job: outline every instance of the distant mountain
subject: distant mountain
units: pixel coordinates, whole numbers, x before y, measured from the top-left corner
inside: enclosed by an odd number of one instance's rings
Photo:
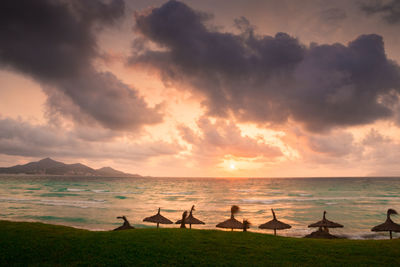
[[[71,164],[67,164],[53,160],[50,158],[46,158],[36,162],[31,162],[24,165],[18,165],[10,167],[0,167],[0,174],[36,174],[59,175],[67,175],[90,176],[97,176],[120,177],[142,177],[137,174],[131,174],[122,172],[114,169],[110,167],[104,167],[96,170],[80,163]]]

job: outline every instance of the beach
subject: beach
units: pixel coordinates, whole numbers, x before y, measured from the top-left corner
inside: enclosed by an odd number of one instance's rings
[[[272,233],[272,231],[258,229],[259,225],[272,219],[271,208],[275,209],[278,219],[292,225],[291,229],[279,231],[279,235],[294,237],[301,237],[313,231],[306,226],[321,219],[323,210],[327,210],[327,219],[343,224],[344,228],[331,230],[333,234],[352,239],[388,239],[388,233],[378,233],[370,231],[372,227],[383,222],[388,208],[399,209],[400,178],[233,178],[124,178],[49,176],[36,176],[0,176],[0,220],[39,222],[63,225],[95,231],[107,231],[122,225],[117,216],[126,216],[131,224],[137,228],[153,228],[154,224],[143,222],[144,218],[155,214],[160,206],[163,216],[174,222],[181,218],[182,212],[190,209],[193,204],[197,207],[194,216],[207,224],[192,226],[199,229],[215,229],[216,224],[230,218],[230,205],[238,205],[242,209],[235,217],[239,220],[248,219],[252,224],[249,232]],[[173,224],[160,227],[176,228],[180,225]],[[393,215],[393,221],[399,220]],[[398,233],[394,233],[394,237],[398,237]]]

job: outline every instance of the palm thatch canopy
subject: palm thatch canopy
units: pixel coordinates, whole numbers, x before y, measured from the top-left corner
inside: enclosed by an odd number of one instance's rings
[[[273,219],[272,220],[267,222],[267,223],[262,224],[258,227],[261,229],[273,229],[274,231],[274,235],[276,235],[276,230],[280,230],[287,229],[291,228],[291,225],[284,223],[276,219],[276,217],[275,213],[273,209],[271,209],[273,215]]]
[[[387,213],[387,217],[386,221],[382,224],[376,226],[371,229],[371,231],[379,232],[380,231],[389,231],[390,233],[390,239],[392,239],[392,231],[399,232],[400,232],[400,225],[396,223],[395,223],[391,220],[390,215],[394,215],[399,214],[393,209],[388,209]]]
[[[322,228],[317,229],[319,230],[313,232],[308,235],[305,236],[305,238],[315,238],[330,239],[334,239],[339,238],[335,236],[326,231],[322,230]]]
[[[117,219],[123,219],[124,221],[123,225],[113,230],[114,231],[123,230],[134,229],[134,227],[130,225],[130,224],[126,217],[124,216],[118,216]]]
[[[227,220],[216,225],[216,227],[220,228],[235,229],[243,229],[243,224],[241,222],[237,220],[232,216],[231,218]]]
[[[160,207],[157,214],[149,217],[147,217],[144,219],[142,220],[145,222],[150,222],[157,223],[157,229],[159,226],[159,224],[172,224],[174,223],[160,214]]]
[[[227,220],[216,225],[216,227],[221,228],[236,229],[243,229],[243,224],[234,218],[234,214],[238,212],[240,210],[238,206],[234,205],[231,208],[231,218]]]
[[[326,212],[325,210],[323,214],[323,218],[322,220],[312,224],[308,225],[308,227],[315,227],[332,228],[343,228],[343,225],[342,225],[338,223],[333,222],[326,219]]]
[[[186,218],[185,223],[188,224],[189,224],[191,230],[191,225],[194,224],[205,224],[204,222],[199,220],[192,215],[194,214],[192,214],[195,209],[194,208],[195,206],[193,205],[191,209],[188,217]],[[181,221],[183,220],[179,220],[175,223],[177,224],[181,224]]]

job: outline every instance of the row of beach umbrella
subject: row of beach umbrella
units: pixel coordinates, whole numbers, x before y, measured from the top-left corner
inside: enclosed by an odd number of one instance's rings
[[[329,228],[343,228],[343,225],[326,219],[326,211],[324,211],[322,220],[312,224],[308,225],[308,227],[313,227],[319,229],[304,237],[308,238],[325,238],[332,239],[337,237],[329,233]],[[246,219],[241,222],[237,220],[234,216],[241,209],[234,204],[231,208],[231,217],[228,219],[216,225],[217,228],[234,229],[239,229],[246,231],[250,226],[250,222]],[[388,209],[387,214],[387,218],[385,222],[372,228],[371,230],[376,232],[387,231],[390,233],[390,239],[392,239],[392,232],[400,232],[400,225],[392,221],[390,216],[398,213],[393,209]],[[291,228],[291,225],[285,223],[278,220],[273,209],[271,209],[273,217],[273,219],[259,226],[260,229],[267,229],[274,230],[274,236],[277,230],[282,230]],[[187,211],[184,211],[181,219],[175,223],[181,225],[180,228],[186,228],[185,224],[189,224],[190,229],[192,228],[192,224],[205,224],[204,222],[198,219],[193,216],[193,211],[195,211],[195,206],[193,205],[190,210],[189,215],[187,215]],[[160,224],[173,224],[173,222],[160,214],[161,209],[159,207],[157,214],[143,219],[144,222],[149,222],[156,223],[158,229]],[[134,228],[129,222],[125,216],[121,216],[116,218],[125,220],[124,221],[123,225],[113,230],[125,230]]]

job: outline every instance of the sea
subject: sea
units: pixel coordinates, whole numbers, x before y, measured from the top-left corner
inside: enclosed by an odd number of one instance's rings
[[[175,178],[171,177],[155,178],[150,177],[130,178],[6,175],[0,178],[0,220],[39,222],[63,225],[96,231],[110,231],[123,223],[115,217],[124,215],[137,228],[157,227],[152,223],[142,222],[144,218],[156,214],[159,207],[162,215],[174,222],[181,218],[182,212],[195,205],[194,216],[205,222],[205,225],[192,225],[198,229],[217,229],[215,225],[229,218],[231,205],[238,205],[241,211],[234,216],[239,220],[248,219],[251,223],[250,231],[271,234],[272,230],[261,230],[258,226],[272,219],[271,208],[275,210],[278,219],[291,225],[292,229],[277,231],[280,236],[302,237],[314,230],[307,226],[322,219],[323,211],[327,211],[327,219],[342,224],[343,228],[331,229],[331,233],[345,238],[356,239],[387,239],[389,234],[371,232],[371,228],[385,221],[387,209],[392,208],[400,211],[400,178],[369,177],[365,178]],[[160,227],[180,227],[176,223]],[[400,217],[393,216],[393,220],[400,222]],[[400,237],[400,233],[394,233],[394,237]]]

